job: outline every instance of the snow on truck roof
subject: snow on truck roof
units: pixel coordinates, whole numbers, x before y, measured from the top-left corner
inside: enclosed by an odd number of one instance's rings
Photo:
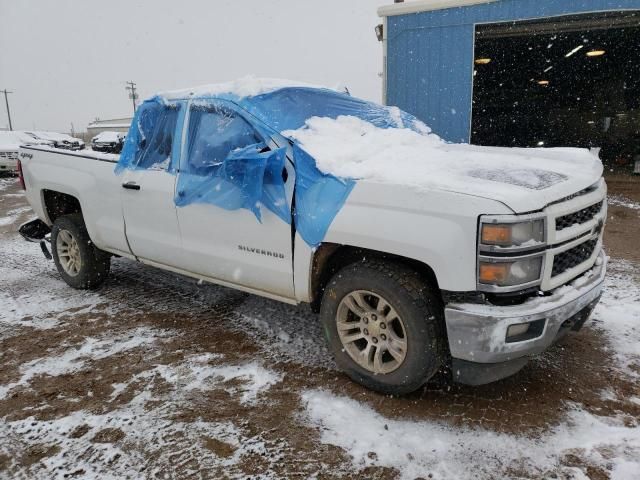
[[[279,133],[304,127],[308,119],[315,117],[325,117],[336,118],[340,116],[354,116],[382,128],[409,128],[422,133],[431,133],[430,129],[418,119],[396,107],[389,107],[354,97],[349,94],[327,87],[289,80],[255,77],[249,76],[234,81],[160,93],[146,101],[163,101],[170,102],[189,99],[196,100],[218,99],[231,101],[260,120],[266,125]]]
[[[328,89],[328,87],[319,86],[306,83],[283,79],[271,78],[261,78],[253,76],[246,76],[239,79],[223,83],[202,85],[190,88],[161,92],[157,95],[167,100],[174,100],[197,97],[204,97],[224,95],[230,95],[241,99],[272,92],[280,89],[300,87],[324,89]]]

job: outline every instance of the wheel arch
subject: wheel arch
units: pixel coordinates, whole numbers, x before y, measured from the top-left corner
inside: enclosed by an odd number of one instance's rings
[[[58,191],[46,189],[43,189],[41,193],[45,213],[50,224],[52,225],[60,216],[78,213],[82,215],[82,208],[79,200],[76,196]]]
[[[323,243],[314,252],[311,268],[310,290],[311,294],[310,306],[314,312],[319,312],[325,288],[334,274],[346,266],[373,258],[403,265],[408,267],[417,272],[424,280],[435,288],[435,293],[442,299],[441,293],[436,275],[433,269],[427,264],[418,260],[386,252],[359,247],[332,243]]]

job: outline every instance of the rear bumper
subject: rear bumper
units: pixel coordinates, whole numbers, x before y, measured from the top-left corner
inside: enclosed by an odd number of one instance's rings
[[[478,384],[487,383],[511,375],[524,366],[528,356],[540,353],[570,331],[579,329],[586,320],[597,303],[602,292],[606,270],[606,257],[601,250],[594,267],[567,286],[559,287],[550,296],[536,298],[520,305],[510,306],[498,306],[479,304],[450,304],[444,309],[451,354],[453,358],[454,378],[463,383]],[[507,338],[508,327],[529,323],[529,333]]]

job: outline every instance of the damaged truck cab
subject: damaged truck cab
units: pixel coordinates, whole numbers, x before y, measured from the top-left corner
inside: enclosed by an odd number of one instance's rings
[[[324,332],[339,367],[361,384],[384,393],[401,394],[416,390],[442,369],[449,369],[455,381],[479,385],[509,376],[522,368],[530,356],[542,352],[564,334],[582,327],[600,297],[606,265],[601,236],[606,215],[606,190],[600,162],[588,153],[569,149],[498,149],[445,144],[411,115],[325,89],[255,80],[162,94],[145,102],[137,112],[120,156],[86,152],[66,152],[44,147],[23,147],[20,153],[21,180],[38,219],[20,228],[24,238],[42,243],[50,237],[53,259],[62,278],[74,288],[96,288],[107,278],[112,255],[292,304],[308,303],[319,312]],[[427,168],[437,155],[446,155],[458,168],[439,175],[440,163],[433,163],[433,179],[397,181],[404,160],[388,163],[389,178],[367,175],[367,159],[354,161],[362,169],[352,174],[330,169],[328,160],[364,140],[373,145],[397,133],[404,139],[387,147],[402,149],[402,158],[424,154]],[[366,156],[377,157],[382,149],[374,149]],[[323,138],[325,127],[336,136]],[[544,169],[528,165],[537,159]]]

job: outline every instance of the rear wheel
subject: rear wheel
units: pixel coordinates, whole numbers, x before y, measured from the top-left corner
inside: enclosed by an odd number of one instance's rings
[[[78,289],[94,289],[101,285],[108,275],[110,268],[110,255],[94,246],[90,239],[81,214],[72,214],[59,217],[54,223],[51,236],[52,242],[52,251],[55,265],[63,280],[69,285]]]
[[[339,367],[355,381],[373,390],[388,394],[405,394],[420,388],[436,373],[445,362],[446,350],[442,304],[433,287],[415,271],[402,265],[377,261],[372,261],[347,266],[335,275],[325,290],[321,308],[321,318],[325,334]]]

